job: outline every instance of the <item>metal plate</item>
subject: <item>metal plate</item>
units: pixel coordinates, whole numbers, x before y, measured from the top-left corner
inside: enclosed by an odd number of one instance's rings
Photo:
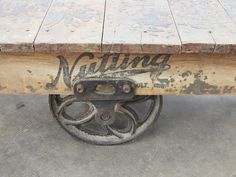
[[[101,101],[110,100],[129,100],[133,98],[134,97],[135,85],[133,81],[129,79],[109,78],[90,78],[88,79],[84,79],[75,81],[73,86],[74,94],[80,101],[97,100],[103,100]]]

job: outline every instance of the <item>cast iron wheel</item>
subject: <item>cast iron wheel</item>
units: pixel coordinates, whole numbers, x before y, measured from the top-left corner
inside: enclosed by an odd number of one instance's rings
[[[152,125],[159,116],[162,106],[162,96],[136,96],[131,100],[124,102],[112,101],[105,101],[109,104],[114,104],[113,109],[106,112],[106,110],[100,115],[101,109],[98,107],[102,107],[103,102],[96,105],[94,101],[86,102],[78,101],[76,97],[72,95],[63,97],[59,95],[49,95],[49,101],[50,109],[53,115],[57,120],[62,127],[70,134],[80,139],[90,143],[102,145],[111,145],[124,143],[130,141],[134,139],[140,135]]]

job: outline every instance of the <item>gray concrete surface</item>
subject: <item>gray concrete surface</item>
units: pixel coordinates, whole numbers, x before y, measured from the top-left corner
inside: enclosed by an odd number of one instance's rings
[[[171,96],[165,97],[163,110],[158,123],[143,136],[132,143],[118,146],[107,147],[90,145],[80,141],[77,141],[65,132],[50,115],[47,103],[47,97],[43,96],[1,96],[0,105],[0,177],[100,177],[131,177],[135,176],[140,177],[236,177],[236,97],[177,97]]]

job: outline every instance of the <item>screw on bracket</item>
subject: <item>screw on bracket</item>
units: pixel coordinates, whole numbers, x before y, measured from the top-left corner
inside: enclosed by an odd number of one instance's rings
[[[124,84],[123,87],[123,92],[126,93],[130,93],[131,91],[131,86],[128,84]]]
[[[82,84],[78,84],[77,87],[77,92],[79,93],[83,93],[84,91],[85,90],[83,85]]]

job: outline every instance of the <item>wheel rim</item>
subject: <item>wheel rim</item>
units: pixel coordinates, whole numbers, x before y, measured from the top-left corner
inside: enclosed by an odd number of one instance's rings
[[[64,98],[59,95],[49,95],[49,104],[53,115],[58,121],[62,127],[72,135],[78,138],[91,143],[105,145],[120,144],[131,140],[142,134],[145,130],[149,128],[158,117],[162,107],[162,96],[137,96],[132,100],[124,102],[120,102],[114,103],[114,108],[112,108],[112,117],[105,113],[101,115],[99,113],[101,112],[94,102],[80,102],[73,96],[65,96]],[[140,104],[144,104],[150,108],[146,111],[145,116],[140,116],[136,108],[134,111],[134,105],[138,105]],[[79,110],[83,107],[83,106],[88,108],[84,111]],[[70,111],[79,113],[75,115],[71,114]],[[107,104],[112,104],[112,101]]]

